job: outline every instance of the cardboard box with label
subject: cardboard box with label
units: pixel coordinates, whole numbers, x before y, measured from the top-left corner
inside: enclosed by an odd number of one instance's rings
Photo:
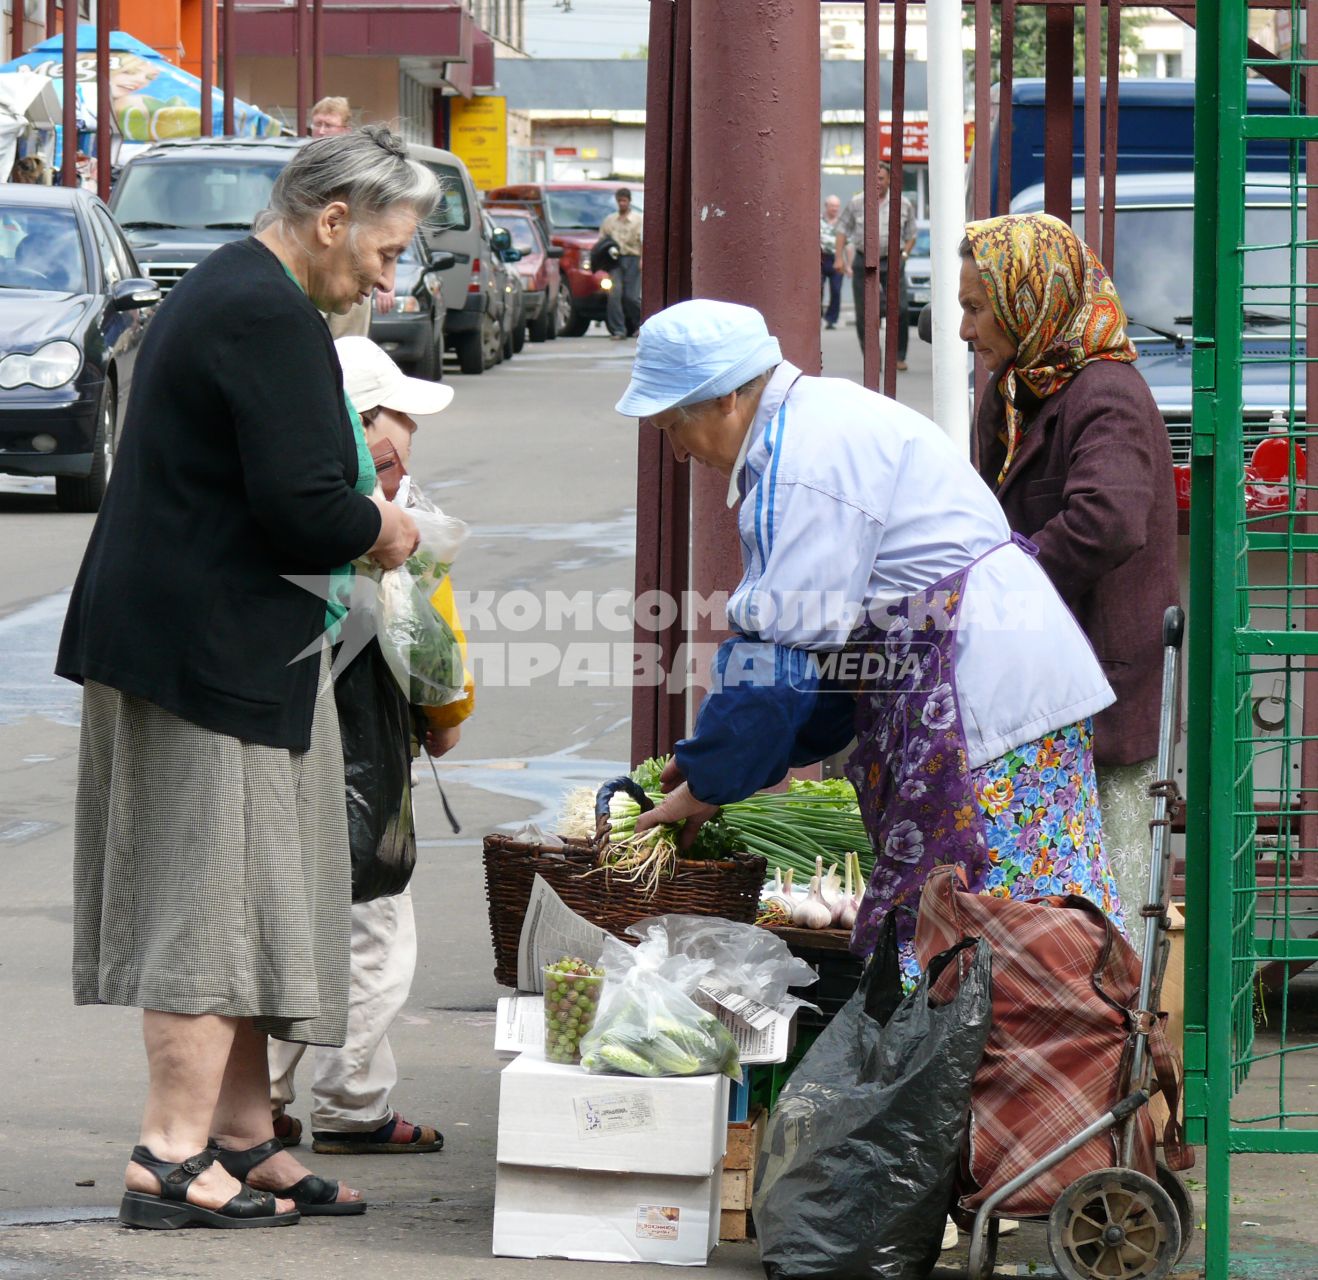
[[[716,1245],[720,1226],[721,1164],[703,1178],[598,1171],[560,1170],[500,1163],[497,1169],[493,1246],[495,1256],[564,1258],[583,1261],[660,1263],[691,1266],[704,1265]]]
[[[546,1062],[540,1050],[522,1052],[501,1074],[493,1253],[500,1256],[557,1257],[591,1261],[642,1261],[701,1266],[716,1245],[719,1229],[722,1164],[727,1138],[728,1080],[721,1076],[658,1078],[590,1074],[577,1067]]]

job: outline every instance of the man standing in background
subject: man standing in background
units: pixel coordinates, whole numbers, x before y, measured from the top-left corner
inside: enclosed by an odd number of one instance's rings
[[[864,296],[864,196],[858,192],[850,201],[838,220],[835,249],[843,274],[852,276],[858,338],[863,348],[865,329]],[[900,255],[896,267],[898,274],[898,310],[897,369],[905,372],[909,327],[907,320],[909,309],[905,276],[905,261],[915,244],[916,228],[913,206],[906,197],[900,196]],[[890,165],[880,161],[876,175],[876,185],[879,198],[878,220],[880,315],[885,316],[887,304]]]
[[[350,104],[346,97],[324,97],[312,107],[311,126],[311,134],[313,138],[318,138],[346,133],[352,129]]]
[[[642,247],[642,215],[632,210],[630,189],[623,187],[616,191],[617,212],[607,216],[600,227],[600,237],[611,237],[618,246],[620,257],[610,274],[612,283],[607,302],[606,321],[611,340],[621,340],[639,328],[641,300],[640,289],[640,270]]]
[[[826,329],[835,329],[839,317],[842,282],[842,274],[836,252],[836,228],[842,203],[837,195],[829,195],[825,201],[820,223],[821,285],[821,302]],[[823,304],[822,291],[827,288],[827,304]]]

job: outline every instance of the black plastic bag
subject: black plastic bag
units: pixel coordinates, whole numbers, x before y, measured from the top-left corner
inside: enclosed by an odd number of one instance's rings
[[[770,1280],[816,1278],[834,1280],[924,1280],[937,1263],[968,1119],[971,1084],[983,1055],[991,1020],[991,950],[982,940],[970,939],[935,958],[914,991],[903,1000],[891,916],[855,996],[840,1010],[797,1067],[770,1118],[758,1164],[753,1212],[763,1266]],[[968,946],[976,953],[963,967],[957,997],[942,1007],[929,1003],[929,984]]]
[[[417,853],[411,791],[411,717],[409,707],[374,637],[337,676],[334,684],[343,748],[346,798],[352,866],[352,902],[363,902],[401,892],[411,879]]]
[[[592,272],[611,271],[618,265],[621,256],[618,244],[612,237],[606,235],[599,238],[589,251],[589,264]]]

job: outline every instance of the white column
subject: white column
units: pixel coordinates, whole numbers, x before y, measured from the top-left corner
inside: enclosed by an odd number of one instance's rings
[[[962,13],[960,0],[927,0],[928,51],[929,176],[931,261],[942,266],[931,274],[933,387],[933,417],[963,453],[969,455],[970,421],[967,347],[958,337],[960,318],[958,300],[959,259],[957,250],[965,231],[964,80],[962,56]]]

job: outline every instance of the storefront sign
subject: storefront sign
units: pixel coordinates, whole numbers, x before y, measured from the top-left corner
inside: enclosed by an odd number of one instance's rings
[[[486,190],[507,184],[507,125],[506,98],[499,96],[476,96],[469,99],[457,97],[450,99],[450,147],[465,163],[478,190]]]

